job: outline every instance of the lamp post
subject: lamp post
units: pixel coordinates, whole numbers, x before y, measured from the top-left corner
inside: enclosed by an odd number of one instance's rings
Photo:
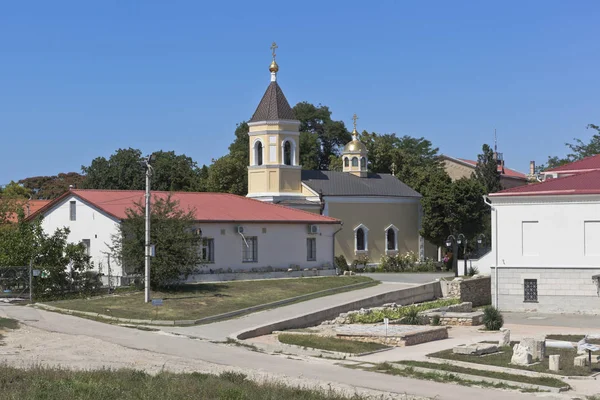
[[[485,235],[482,233],[478,235],[476,240],[477,244],[477,256],[480,257],[479,252],[480,247],[483,243],[485,239]]]
[[[452,261],[452,265],[456,278],[458,275],[457,257],[458,245],[456,239],[453,235],[449,235],[446,241],[446,245],[447,247],[452,249],[453,257]]]
[[[462,233],[458,235],[457,240],[457,244],[459,245],[463,244],[463,248],[464,268],[464,276],[467,276],[467,240],[465,236]]]
[[[149,303],[151,301],[150,296],[150,273],[151,255],[150,232],[150,191],[151,177],[153,170],[151,163],[155,158],[155,154],[150,154],[147,158],[142,161],[142,163],[146,170],[145,206],[145,275],[144,279],[145,287],[145,303]]]

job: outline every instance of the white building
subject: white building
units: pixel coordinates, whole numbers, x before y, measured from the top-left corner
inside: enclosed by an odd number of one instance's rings
[[[279,270],[315,268],[328,270],[322,274],[333,273],[334,234],[342,227],[339,220],[305,211],[267,203],[235,195],[222,193],[208,193],[174,192],[171,198],[179,202],[179,208],[194,210],[198,232],[203,238],[202,253],[206,266],[198,271],[228,272],[250,272]],[[116,277],[115,281],[120,285],[121,278],[135,272],[120,265],[113,258],[109,247],[128,209],[135,209],[135,203],[144,203],[144,191],[94,190],[71,190],[48,204],[30,217],[43,216],[43,230],[48,233],[67,226],[70,230],[68,240],[75,243],[84,242],[94,263],[94,269],[106,276]],[[169,192],[152,192],[153,200],[158,197],[165,198]]]
[[[600,155],[561,167],[558,171],[546,171],[546,178],[555,172],[559,178],[547,179],[541,183],[513,188],[489,195],[488,200],[492,207],[492,251],[479,263],[489,265],[492,278],[492,292],[493,304],[502,310],[511,311],[533,311],[553,313],[565,312],[574,313],[600,314]]]

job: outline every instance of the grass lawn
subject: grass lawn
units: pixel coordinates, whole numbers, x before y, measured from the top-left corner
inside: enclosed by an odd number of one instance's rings
[[[482,356],[477,356],[454,354],[451,349],[446,350],[428,355],[428,356],[437,358],[467,362],[478,364],[483,364],[518,369],[569,376],[587,376],[600,371],[600,367],[597,363],[587,367],[574,367],[573,362],[574,357],[577,356],[576,349],[559,349],[546,347],[546,358],[541,362],[528,367],[510,364],[512,353],[512,345],[517,342],[512,342],[510,347],[508,346],[501,348],[501,353]],[[560,354],[560,371],[556,372],[549,370],[549,360],[548,355]]]
[[[18,321],[11,319],[4,318],[0,317],[0,346],[4,345],[3,344],[2,339],[3,339],[3,335],[2,334],[4,330],[11,329],[10,330],[19,328],[19,324]]]
[[[523,383],[553,387],[559,388],[568,386],[565,382],[558,378],[544,377],[532,377],[524,375],[520,375],[500,372],[489,371],[478,369],[461,367],[449,364],[441,364],[428,362],[414,361],[399,361],[398,364],[439,370],[474,375]]]
[[[64,400],[140,400],[218,399],[223,400],[338,400],[351,399],[326,390],[313,390],[297,387],[288,387],[278,383],[257,383],[247,380],[243,373],[225,372],[218,376],[197,373],[181,374],[162,372],[153,376],[140,371],[128,370],[70,371],[58,369],[35,368],[30,370],[21,370],[0,365],[0,388],[1,398],[7,400],[59,399]],[[363,396],[354,395],[353,400],[367,400]]]
[[[279,341],[283,343],[316,349],[332,351],[355,354],[365,353],[388,348],[388,346],[376,343],[371,343],[349,340],[341,339],[333,337],[326,337],[315,335],[293,334],[279,334],[278,337]]]
[[[142,319],[177,320],[191,320],[212,316],[253,306],[265,304],[302,295],[306,295],[328,289],[341,287],[359,283],[369,283],[375,286],[378,282],[366,277],[344,276],[336,277],[281,279],[216,283],[206,283],[182,286],[174,291],[152,292],[152,298],[164,300],[163,306],[154,306],[144,303],[144,292],[136,292],[96,298],[66,300],[51,302],[47,304],[66,309],[98,313],[123,318]],[[315,297],[320,297],[324,294],[315,294]]]
[[[577,342],[584,338],[584,335],[567,335],[555,334],[553,335],[548,335],[547,334],[546,339],[557,340],[562,341]],[[600,345],[600,339],[590,339],[589,338],[588,343],[593,344]]]

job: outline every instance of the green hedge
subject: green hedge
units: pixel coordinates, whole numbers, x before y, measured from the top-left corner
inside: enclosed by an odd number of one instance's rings
[[[402,318],[408,315],[411,311],[416,309],[419,312],[442,307],[458,304],[460,303],[460,299],[441,299],[433,301],[395,308],[386,308],[379,310],[373,310],[366,314],[351,314],[349,317],[351,323],[377,323],[382,322],[384,318],[389,318],[390,320],[394,320]]]

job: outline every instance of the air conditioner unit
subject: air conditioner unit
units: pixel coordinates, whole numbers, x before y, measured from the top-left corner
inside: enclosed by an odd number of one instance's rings
[[[244,227],[242,226],[238,226],[237,225],[236,230],[238,234],[243,234],[244,232]]]
[[[308,228],[309,233],[314,234],[320,233],[319,232],[319,226],[317,225],[309,225]]]

